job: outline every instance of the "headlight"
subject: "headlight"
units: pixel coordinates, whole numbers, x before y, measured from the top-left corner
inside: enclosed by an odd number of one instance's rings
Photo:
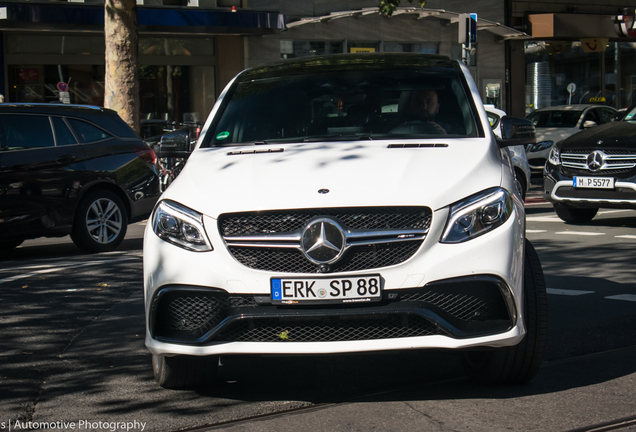
[[[174,202],[165,200],[159,203],[153,215],[152,224],[153,230],[158,237],[168,242],[188,250],[201,252],[214,250],[205,232],[203,225],[202,214]]]
[[[557,146],[553,146],[549,154],[548,161],[553,165],[560,165],[560,152]]]
[[[485,234],[504,224],[509,218],[513,211],[513,201],[511,195],[503,188],[492,188],[474,195],[451,206],[448,220],[440,241],[442,243],[460,243]]]
[[[551,141],[543,141],[535,144],[531,146],[530,151],[533,152],[537,152],[548,149],[554,145],[554,141],[549,140]]]

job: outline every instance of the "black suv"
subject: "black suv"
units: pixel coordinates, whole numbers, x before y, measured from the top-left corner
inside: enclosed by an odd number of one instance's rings
[[[88,252],[99,252],[113,250],[122,242],[127,230],[127,224],[146,218],[160,195],[155,154],[114,111],[92,106],[49,104],[0,104],[0,251],[15,248],[26,239],[70,235],[77,246]]]
[[[552,202],[557,215],[567,223],[584,223],[592,220],[600,208],[619,208],[636,209],[636,105],[629,109],[623,119],[595,127],[575,134],[553,146],[544,170],[544,197]]]

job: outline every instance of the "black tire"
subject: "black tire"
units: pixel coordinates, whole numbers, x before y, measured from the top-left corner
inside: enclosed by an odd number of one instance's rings
[[[547,330],[547,296],[544,277],[538,255],[530,242],[526,240],[525,247],[524,272],[524,311],[526,334],[522,341],[516,346],[481,351],[467,352],[463,354],[463,365],[470,378],[480,383],[487,384],[521,384],[530,381],[537,373],[542,363],[545,349]]]
[[[90,193],[81,201],[76,213],[71,238],[78,247],[85,251],[92,253],[110,251],[115,249],[122,243],[127,231],[128,216],[124,205],[120,198],[113,192],[108,190],[97,190]]]
[[[585,223],[590,221],[594,218],[597,213],[599,209],[597,208],[573,208],[558,204],[554,203],[553,206],[556,213],[559,218],[568,223]]]
[[[0,242],[0,252],[6,252],[12,250],[16,248],[24,242],[24,239],[5,239]]]
[[[168,389],[187,389],[209,387],[215,383],[218,375],[218,356],[187,356],[183,355],[179,356],[169,357],[161,355],[152,355],[152,361],[154,376],[157,383],[162,387]]]

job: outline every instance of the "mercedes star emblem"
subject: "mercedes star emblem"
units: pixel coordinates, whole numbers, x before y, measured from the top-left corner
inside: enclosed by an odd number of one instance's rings
[[[596,171],[598,170],[603,166],[604,162],[604,155],[602,152],[598,151],[594,151],[588,155],[587,160],[587,164],[588,168],[592,171]]]
[[[329,264],[338,260],[342,255],[346,244],[344,232],[343,228],[334,220],[329,218],[318,218],[309,222],[302,234],[302,251],[309,260],[317,264]]]

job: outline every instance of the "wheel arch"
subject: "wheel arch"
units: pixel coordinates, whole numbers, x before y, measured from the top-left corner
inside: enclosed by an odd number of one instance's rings
[[[102,181],[93,183],[82,188],[81,195],[78,203],[91,193],[97,190],[103,189],[104,190],[108,190],[114,193],[121,199],[124,204],[128,221],[132,219],[132,208],[129,199],[127,195],[120,187],[113,183],[107,182]],[[79,207],[78,205],[76,212]]]

